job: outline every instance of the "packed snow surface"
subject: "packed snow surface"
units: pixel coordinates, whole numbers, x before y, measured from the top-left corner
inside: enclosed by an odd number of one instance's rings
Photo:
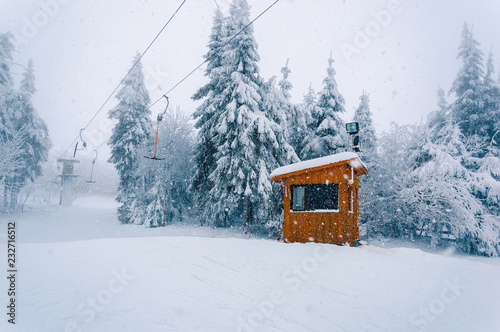
[[[0,241],[5,249],[7,221],[16,221],[18,264],[16,327],[8,323],[4,312],[0,325],[1,331],[322,331],[500,331],[500,284],[500,259],[456,256],[451,253],[427,253],[418,249],[400,248],[386,248],[369,245],[354,248],[320,244],[287,244],[275,241],[244,237],[238,229],[218,230],[181,224],[153,229],[117,224],[115,212],[116,205],[110,197],[88,197],[76,200],[71,207],[34,207],[23,214],[1,217]],[[2,277],[0,298],[5,312],[7,281]],[[1,269],[6,272],[5,260],[1,259]]]
[[[282,175],[304,170],[326,165],[333,164],[338,162],[350,160],[352,159],[359,160],[361,165],[365,166],[361,162],[358,155],[353,152],[343,152],[337,154],[308,160],[288,165],[276,169],[270,174],[271,178]]]

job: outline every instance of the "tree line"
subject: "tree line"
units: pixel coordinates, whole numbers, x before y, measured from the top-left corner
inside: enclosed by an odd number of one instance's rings
[[[327,60],[322,88],[317,94],[310,85],[299,104],[291,101],[290,68],[287,61],[279,77],[263,78],[258,70],[260,58],[250,19],[250,8],[246,0],[232,0],[228,17],[216,9],[205,56],[207,65],[205,71],[206,82],[191,97],[200,103],[191,118],[178,108],[170,107],[162,122],[151,121],[150,101],[138,53],[133,60],[133,68],[116,95],[118,102],[109,112],[109,118],[116,120],[109,143],[111,150],[110,161],[119,173],[118,218],[121,223],[158,227],[175,221],[192,219],[214,227],[240,227],[246,232],[277,235],[282,223],[282,186],[271,182],[269,175],[275,168],[292,163],[346,151],[351,145],[345,131],[345,100],[339,91],[332,55]],[[368,174],[361,178],[360,197],[361,237],[365,239],[386,238],[425,242],[432,246],[453,245],[463,252],[497,257],[500,252],[500,83],[495,77],[493,53],[489,53],[486,60],[468,25],[464,24],[458,54],[462,64],[448,94],[442,88],[438,90],[437,106],[424,123],[412,125],[393,125],[389,131],[377,134],[374,128],[368,92],[362,94],[353,118],[360,124],[360,156],[368,168]],[[41,174],[41,164],[46,160],[51,144],[46,126],[30,101],[36,90],[32,60],[27,64],[18,88],[14,86],[10,70],[13,48],[12,35],[0,33],[0,179],[2,211],[12,211],[19,207],[19,191]],[[160,133],[156,153],[162,160],[150,160],[155,148],[156,124]]]
[[[42,175],[42,164],[48,160],[48,152],[52,145],[45,122],[39,116],[31,100],[36,91],[33,60],[29,60],[24,69],[19,86],[16,88],[12,76],[11,67],[13,63],[12,53],[14,52],[13,35],[9,32],[0,34],[0,189],[2,189],[0,196],[0,212],[12,212],[21,208],[23,203],[20,199],[21,190],[34,181],[36,177]]]
[[[500,81],[494,81],[493,55],[491,51],[485,63],[479,45],[467,23],[464,23],[458,57],[462,64],[448,94],[454,100],[448,103],[444,89],[439,88],[437,92],[437,109],[429,115],[424,124],[401,126],[393,123],[391,130],[375,141],[375,150],[364,149],[362,156],[369,166],[370,172],[361,182],[360,195],[361,220],[363,235],[368,238],[384,237],[401,238],[428,243],[432,246],[447,246],[451,244],[462,252],[481,255],[496,256],[500,255],[500,132]],[[366,137],[362,130],[361,137]]]
[[[181,201],[194,206],[202,223],[217,227],[243,226],[246,232],[275,233],[280,229],[282,210],[282,187],[271,182],[269,175],[275,168],[302,160],[324,156],[345,150],[348,143],[341,114],[345,112],[345,100],[338,91],[332,57],[328,59],[327,74],[323,83],[323,90],[317,95],[311,87],[301,104],[292,104],[290,92],[293,86],[288,79],[290,72],[288,63],[281,70],[281,80],[275,77],[265,80],[259,73],[260,56],[250,21],[250,8],[246,0],[234,0],[230,7],[229,16],[225,17],[218,8],[215,13],[206,55],[207,65],[205,73],[208,82],[194,93],[193,99],[202,102],[194,113],[196,134],[191,130],[177,131],[178,126],[187,126],[188,119],[175,123],[162,122],[161,132],[170,137],[176,137],[175,131],[184,134],[184,138],[169,142],[169,150],[177,145],[184,146],[183,155],[161,150],[167,157],[163,163],[143,158],[144,150],[152,149],[152,125],[149,121],[149,100],[140,66],[136,66],[118,95],[119,105],[109,113],[110,118],[119,120],[110,143],[112,150],[111,162],[115,163],[121,177],[118,201],[122,204],[119,210],[120,220],[125,223],[137,223],[152,226],[164,225],[180,214],[178,210],[188,211]],[[184,178],[173,177],[171,173],[183,171]],[[185,161],[183,165],[175,166],[177,157]]]
[[[149,227],[161,226],[181,217],[196,217],[201,223],[216,227],[240,227],[247,232],[277,234],[282,224],[282,188],[270,181],[269,175],[275,168],[295,162],[328,155],[347,150],[350,145],[341,116],[345,113],[345,100],[339,91],[332,56],[328,60],[322,90],[317,93],[310,86],[301,103],[292,103],[290,91],[293,87],[289,79],[291,71],[287,63],[281,70],[281,77],[263,78],[258,70],[260,58],[252,26],[245,28],[249,23],[250,8],[245,0],[233,0],[227,18],[218,8],[215,12],[206,58],[206,83],[195,92],[192,98],[201,103],[193,114],[195,131],[191,127],[188,116],[171,114],[172,123],[162,122],[160,130],[168,137],[160,151],[167,159],[161,162],[144,159],[143,155],[151,152],[153,139],[148,107],[149,99],[139,68],[122,89],[120,103],[109,115],[119,121],[110,144],[113,150],[110,161],[115,163],[121,175],[119,215],[121,222],[143,224]],[[500,165],[498,145],[500,117],[499,104],[499,84],[493,78],[493,55],[489,54],[485,72],[482,54],[469,28],[465,23],[458,57],[464,62],[449,92],[455,99],[448,104],[443,89],[438,90],[438,108],[422,124],[401,126],[394,123],[390,131],[376,135],[373,124],[369,93],[363,93],[353,119],[360,123],[361,158],[368,166],[369,174],[361,179],[360,200],[360,219],[363,238],[397,238],[425,242],[433,246],[453,244],[463,252],[496,256],[500,253],[499,186]]]

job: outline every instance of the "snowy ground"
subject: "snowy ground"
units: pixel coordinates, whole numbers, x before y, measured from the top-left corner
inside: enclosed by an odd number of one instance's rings
[[[5,271],[7,221],[17,221],[18,281],[16,327],[8,323],[4,312],[1,316],[0,331],[281,331],[500,331],[500,260],[427,253],[417,249],[397,248],[386,249],[370,245],[354,248],[314,244],[286,244],[268,240],[243,238],[237,230],[215,230],[203,227],[176,225],[154,230],[117,224],[113,199],[106,197],[79,198],[71,207],[33,207],[23,214],[2,219],[0,223],[1,269]],[[7,279],[2,277],[0,293],[3,311],[7,310]]]

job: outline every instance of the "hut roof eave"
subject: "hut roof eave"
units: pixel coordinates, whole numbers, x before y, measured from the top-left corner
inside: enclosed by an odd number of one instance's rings
[[[361,160],[357,154],[353,152],[345,152],[319,158],[303,161],[278,168],[273,171],[270,176],[273,181],[307,171],[312,171],[327,166],[334,166],[346,162],[360,174],[366,174],[367,170],[366,165]]]

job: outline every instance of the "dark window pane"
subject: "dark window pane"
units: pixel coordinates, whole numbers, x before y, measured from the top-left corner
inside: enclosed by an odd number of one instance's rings
[[[326,185],[320,184],[322,185],[307,185],[307,200],[306,209],[310,211],[319,210],[338,210],[338,184],[332,184]]]

